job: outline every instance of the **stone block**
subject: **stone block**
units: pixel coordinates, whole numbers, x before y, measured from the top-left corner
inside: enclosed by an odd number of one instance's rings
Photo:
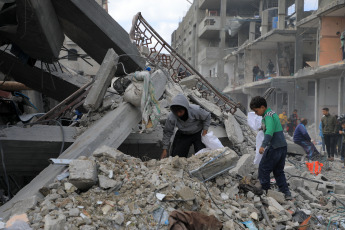
[[[313,203],[315,203],[317,200],[315,196],[310,193],[310,192],[303,188],[299,187],[298,189],[297,187],[297,191],[299,191],[299,193],[304,199],[308,200]]]
[[[70,163],[69,168],[70,175],[69,178],[69,182],[71,183],[79,189],[82,190],[86,190],[90,188],[97,183],[97,171],[96,164],[94,161],[90,160],[74,160]]]
[[[289,184],[292,189],[295,190],[300,187],[303,188],[304,188],[304,180],[302,179],[296,178],[292,178],[289,180]]]
[[[37,205],[38,199],[39,198],[35,195],[23,200],[19,201],[15,203],[11,209],[11,214],[12,216],[17,214],[21,214],[26,212],[31,209],[34,209]]]
[[[194,200],[195,198],[195,197],[194,193],[192,189],[186,186],[185,186],[181,188],[177,191],[177,192],[180,197],[184,200]]]
[[[345,194],[345,185],[343,184],[335,184],[334,187],[334,193],[337,194]]]
[[[107,189],[112,188],[117,186],[121,186],[122,183],[111,179],[106,176],[102,175],[100,175],[98,176],[99,182],[99,186],[103,189]]]
[[[241,144],[244,140],[244,138],[242,130],[239,124],[235,118],[232,114],[228,113],[227,116],[227,117],[224,121],[226,132],[229,139],[233,144]]]
[[[326,187],[326,185],[324,182],[323,184],[319,184],[317,188],[317,190],[322,192],[324,194],[322,195],[326,195],[328,192],[328,191]]]
[[[236,167],[230,170],[229,172],[231,175],[235,175],[238,174],[242,176],[248,176],[252,170],[253,169],[253,165],[254,155],[250,154],[246,154],[242,156],[241,157],[238,161]]]
[[[116,149],[115,149],[105,145],[97,149],[93,152],[93,156],[96,157],[100,157],[104,156],[108,158],[111,158],[115,160],[122,160],[124,156],[124,154],[120,151]]]
[[[272,207],[279,212],[281,211],[285,211],[285,210],[275,199],[271,197],[267,197],[268,205]]]
[[[66,216],[62,215],[63,214],[56,216],[50,216],[49,214],[45,216],[44,221],[45,221],[44,230],[64,230],[66,225]]]
[[[192,75],[187,77],[182,79],[179,83],[181,85],[185,86],[190,89],[191,89],[196,86],[196,85],[198,81],[198,77],[196,75]]]
[[[286,203],[285,196],[283,193],[276,191],[272,190],[268,190],[267,196],[275,199],[275,200],[281,204],[285,204]]]

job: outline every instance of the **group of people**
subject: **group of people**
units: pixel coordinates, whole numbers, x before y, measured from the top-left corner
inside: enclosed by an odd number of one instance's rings
[[[322,139],[322,147],[324,152],[325,150],[325,146],[327,151],[328,156],[328,160],[333,161],[334,161],[334,157],[335,155],[339,155],[340,156],[342,161],[344,161],[345,151],[345,120],[337,120],[337,116],[334,116],[329,113],[329,109],[327,108],[322,109],[323,115],[319,127],[320,131],[320,135]]]
[[[272,172],[280,191],[285,194],[285,200],[292,200],[290,189],[289,190],[284,171],[285,162],[287,154],[287,144],[284,133],[284,128],[291,124],[291,130],[293,130],[293,138],[295,143],[303,147],[309,158],[318,155],[319,153],[313,144],[306,128],[308,120],[304,118],[300,119],[297,114],[297,110],[295,110],[288,120],[285,111],[278,116],[272,109],[268,107],[266,100],[262,97],[258,96],[252,99],[250,103],[250,107],[257,115],[262,117],[262,129],[264,133],[264,139],[258,152],[263,155],[259,164],[258,175],[262,190],[267,192],[270,187],[270,175]],[[170,140],[173,135],[176,128],[177,130],[172,145],[171,156],[188,157],[189,149],[193,144],[195,153],[206,147],[202,142],[201,137],[207,134],[211,119],[211,114],[197,105],[193,105],[189,104],[188,100],[184,95],[180,94],[175,97],[172,102],[170,107],[171,111],[166,121],[163,133],[163,150],[161,158],[167,157]],[[341,129],[337,129],[337,119],[329,113],[329,108],[323,108],[323,116],[321,120],[321,127],[323,136],[327,150],[329,160],[334,160],[335,146],[335,137],[338,132],[342,137],[342,156],[344,156],[345,150],[345,119],[341,125]]]
[[[262,70],[260,68],[258,64],[256,64],[253,68],[252,70],[253,74],[253,82],[260,80],[262,80],[266,78],[265,76],[265,72]],[[270,75],[274,73],[274,65],[270,58],[267,65],[267,73]]]
[[[171,156],[187,157],[191,146],[194,145],[194,151],[197,152],[206,146],[201,142],[201,137],[207,134],[211,119],[211,114],[198,106],[190,104],[185,96],[180,94],[174,98],[170,106],[171,112],[168,116],[163,131],[163,150],[161,158],[167,157],[170,140],[173,135],[176,128],[177,130],[171,148]],[[259,180],[263,191],[270,189],[270,174],[273,173],[280,191],[284,193],[287,200],[292,200],[290,191],[287,184],[284,171],[285,161],[287,153],[287,145],[281,124],[278,115],[267,106],[266,100],[262,97],[258,96],[253,98],[250,104],[250,108],[259,116],[263,116],[262,123],[262,128],[265,134],[263,142],[259,151],[263,156],[259,165]]]

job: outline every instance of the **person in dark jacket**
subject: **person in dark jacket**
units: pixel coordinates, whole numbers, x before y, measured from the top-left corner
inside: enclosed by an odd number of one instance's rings
[[[163,131],[163,152],[160,158],[164,158],[168,156],[167,150],[169,146],[170,140],[174,133],[175,127],[179,130],[176,132],[172,146],[172,150],[171,155],[173,156],[188,157],[189,149],[193,144],[195,153],[206,147],[201,140],[201,136],[206,136],[211,120],[211,114],[197,105],[189,104],[188,99],[183,95],[179,93],[173,100],[170,106],[171,112],[168,116]]]
[[[294,143],[299,145],[302,146],[307,154],[308,158],[311,159],[319,155],[319,152],[311,141],[311,139],[306,128],[307,123],[308,123],[307,119],[302,118],[301,121],[301,122],[296,128],[294,133],[293,138]]]
[[[328,155],[328,160],[333,161],[334,161],[334,157],[336,150],[336,133],[337,131],[336,118],[329,113],[329,109],[324,107],[322,111],[324,116],[323,116],[321,120],[322,124],[322,132],[324,136],[326,147]]]
[[[253,71],[253,82],[257,81],[257,77],[260,71],[260,69],[257,63],[253,68],[252,73]]]
[[[270,189],[270,175],[272,171],[275,178],[280,191],[285,194],[285,199],[290,200],[292,199],[290,191],[287,184],[285,175],[284,171],[285,161],[287,153],[287,144],[279,118],[277,114],[269,108],[267,106],[267,102],[263,97],[257,96],[252,99],[250,103],[250,108],[259,116],[263,116],[262,121],[264,134],[264,139],[260,149],[259,148],[259,153],[263,155],[259,165],[259,173],[258,177],[263,190],[267,190]]]
[[[290,119],[293,125],[293,132],[294,132],[298,124],[299,119],[300,120],[297,113],[297,109],[296,108],[293,112],[293,113],[290,117]]]

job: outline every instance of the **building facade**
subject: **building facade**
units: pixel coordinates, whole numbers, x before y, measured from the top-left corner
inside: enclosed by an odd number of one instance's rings
[[[304,0],[244,0],[240,1],[220,0],[195,0],[188,12],[172,35],[172,46],[217,87],[247,108],[252,97],[263,94],[268,88],[273,87],[277,90],[269,97],[269,103],[276,112],[280,113],[285,110],[290,115],[295,108],[301,117],[305,117],[317,124],[320,120],[322,107],[329,107],[332,114],[344,114],[344,89],[345,65],[342,59],[340,36],[336,33],[345,31],[345,0],[319,0],[317,9],[310,11],[305,11]],[[227,87],[219,87],[226,83]]]

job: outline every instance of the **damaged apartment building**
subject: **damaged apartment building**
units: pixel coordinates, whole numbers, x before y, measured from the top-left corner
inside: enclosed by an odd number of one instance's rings
[[[340,0],[316,0],[317,9],[310,11],[305,11],[305,0],[244,0],[238,1],[216,0],[200,0],[194,2],[178,27],[172,35],[172,46],[186,59],[217,87],[247,108],[252,97],[263,94],[268,88],[272,87],[276,89],[270,102],[273,109],[279,113],[285,110],[290,115],[295,108],[301,117],[305,117],[318,123],[321,118],[321,108],[329,107],[332,114],[344,114],[344,72],[345,68],[340,47],[340,36],[335,33],[345,31],[345,2]],[[257,65],[260,70],[258,76],[253,76],[253,68]]]

